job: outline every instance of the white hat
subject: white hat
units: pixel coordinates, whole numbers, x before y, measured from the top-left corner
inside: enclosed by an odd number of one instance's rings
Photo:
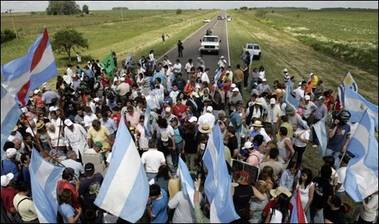
[[[235,89],[234,87],[232,91],[235,92],[239,92],[239,89],[236,87]]]
[[[225,57],[223,55],[219,57],[222,59]]]
[[[244,143],[243,149],[249,149],[254,147],[252,146],[254,146],[252,142],[248,141]]]
[[[5,175],[2,175],[1,178],[1,186],[4,187],[8,186],[10,182],[14,177],[14,174],[13,173],[9,173]]]
[[[275,198],[281,194],[283,193],[284,194],[288,197],[291,197],[292,194],[291,193],[286,187],[280,186],[275,189],[270,190],[270,194]]]
[[[286,68],[282,71],[284,72],[288,72],[288,69]]]
[[[166,113],[170,113],[171,111],[171,107],[166,107],[165,110]]]
[[[304,99],[306,100],[310,100],[310,96],[309,95],[305,95]]]
[[[252,126],[255,127],[263,127],[262,122],[258,120],[255,120]]]
[[[236,84],[234,83],[232,83],[231,86],[232,89],[236,87]]]
[[[162,132],[161,135],[161,139],[163,142],[167,142],[169,139],[168,133],[166,132]]]
[[[9,159],[14,157],[17,153],[17,149],[13,148],[8,148],[6,151],[6,157]]]
[[[270,100],[270,104],[275,104],[276,102],[275,98],[271,98]]]
[[[121,82],[125,81],[125,79],[126,78],[122,77],[119,79]]]
[[[206,111],[212,113],[213,109],[213,107],[211,106],[207,106]]]
[[[95,102],[99,102],[101,100],[97,97],[92,100]]]
[[[51,106],[50,108],[49,106],[49,111],[52,112],[53,111],[57,111],[58,109],[59,108],[55,106]]]
[[[72,121],[69,119],[65,119],[64,122],[65,125],[68,126],[69,126],[73,125]]]
[[[38,94],[40,91],[41,90],[38,89],[34,90],[34,94]]]
[[[198,119],[196,118],[198,117],[192,116],[188,121],[191,123],[197,122]]]
[[[265,77],[264,79],[263,77],[262,82],[266,82],[267,81]]]

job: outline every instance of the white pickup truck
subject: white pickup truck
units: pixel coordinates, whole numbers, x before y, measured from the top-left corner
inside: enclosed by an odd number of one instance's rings
[[[201,42],[201,46],[199,49],[200,55],[206,52],[209,53],[214,53],[219,54],[220,44],[221,40],[220,39],[217,35],[206,35],[199,41]]]
[[[255,43],[247,43],[243,49],[243,53],[244,52],[248,51],[250,53],[251,59],[252,61],[255,58],[259,60],[261,56],[261,49],[259,45]]]

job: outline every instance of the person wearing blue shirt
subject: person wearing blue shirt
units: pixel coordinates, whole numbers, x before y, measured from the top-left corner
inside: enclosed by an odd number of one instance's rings
[[[57,222],[60,223],[63,221],[63,223],[80,223],[81,208],[75,210],[71,203],[71,191],[67,189],[64,189],[59,197],[59,204],[58,211],[62,219],[61,221],[58,215]]]
[[[14,148],[8,148],[6,151],[6,159],[2,160],[1,163],[1,175],[5,175],[9,173],[11,173],[14,175],[14,179],[17,180],[18,180],[19,172],[18,166],[16,160],[17,150]]]
[[[168,219],[167,209],[168,203],[168,196],[166,191],[160,188],[160,186],[156,184],[152,184],[154,185],[150,185],[149,200],[147,209],[148,215],[151,219],[151,223],[167,223]]]

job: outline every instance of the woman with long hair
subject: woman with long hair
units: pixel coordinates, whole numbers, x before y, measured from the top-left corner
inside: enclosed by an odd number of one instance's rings
[[[307,220],[310,220],[310,209],[309,209],[313,199],[314,189],[314,184],[312,183],[313,175],[311,170],[307,168],[304,168],[301,172],[300,177],[298,180],[296,188],[297,189],[300,196],[301,201],[303,209],[307,217]]]
[[[269,200],[268,189],[268,185],[265,181],[261,180],[259,180],[256,185],[252,187],[254,192],[253,195],[252,199],[250,203],[250,216],[249,223],[261,223],[262,221],[262,212],[264,208],[267,204]]]

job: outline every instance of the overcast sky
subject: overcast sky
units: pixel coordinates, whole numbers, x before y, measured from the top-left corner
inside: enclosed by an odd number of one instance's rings
[[[81,7],[85,4],[88,4],[90,10],[99,10],[110,9],[113,7],[127,7],[131,9],[175,9],[179,8],[184,9],[196,9],[200,8],[205,9],[209,9],[213,8],[222,9],[238,8],[242,6],[255,7],[306,7],[315,9],[316,8],[344,7],[357,8],[378,8],[378,1],[303,1],[181,1],[179,2],[171,1],[97,1],[76,1]],[[8,9],[12,9],[16,12],[41,11],[45,10],[48,4],[48,1],[1,1],[1,11],[3,12]]]

